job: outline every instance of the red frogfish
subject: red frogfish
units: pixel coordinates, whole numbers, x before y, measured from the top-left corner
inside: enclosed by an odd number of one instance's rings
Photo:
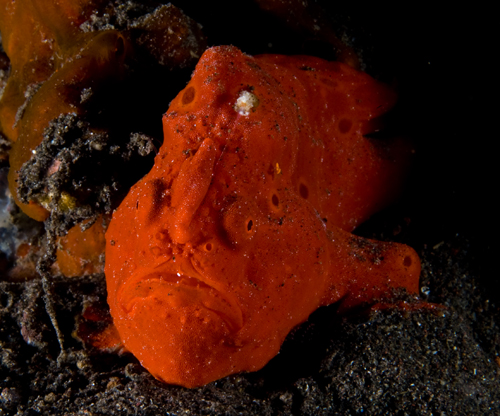
[[[290,330],[306,320],[316,308],[338,302],[343,310],[370,303],[399,287],[416,294],[421,264],[415,251],[406,245],[369,240],[350,234],[355,227],[395,198],[412,148],[403,138],[384,141],[366,136],[378,129],[381,116],[395,104],[395,93],[386,86],[344,64],[305,56],[290,57],[274,55],[250,56],[231,46],[209,48],[202,56],[187,87],[174,99],[163,118],[164,140],[151,171],[133,188],[113,215],[107,234],[105,270],[110,311],[123,343],[156,378],[167,383],[193,388],[238,372],[260,370],[277,352]]]

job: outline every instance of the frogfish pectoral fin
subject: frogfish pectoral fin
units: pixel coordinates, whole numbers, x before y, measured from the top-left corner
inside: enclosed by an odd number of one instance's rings
[[[169,232],[173,241],[177,243],[185,243],[190,239],[189,226],[193,217],[206,195],[212,179],[216,153],[216,147],[213,141],[207,138],[202,143],[193,157],[184,161],[182,165],[179,173],[172,186],[172,206],[175,210],[172,222],[169,227]]]
[[[330,280],[322,303],[326,305],[340,301],[339,312],[372,303],[391,293],[393,289],[404,288],[410,293],[414,294],[418,293],[421,267],[419,256],[411,247],[401,244],[390,242],[381,242],[360,237],[338,229],[331,233],[331,271]]]

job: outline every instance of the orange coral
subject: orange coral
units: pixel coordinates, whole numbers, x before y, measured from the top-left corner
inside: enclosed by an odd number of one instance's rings
[[[189,84],[173,101],[163,120],[165,139],[151,172],[134,186],[114,215],[106,235],[106,276],[111,314],[124,344],[158,380],[194,388],[235,372],[259,370],[277,353],[287,333],[320,306],[340,301],[343,309],[369,303],[400,286],[416,294],[420,269],[419,257],[410,247],[393,243],[376,242],[349,234],[356,226],[395,198],[412,149],[401,138],[382,143],[364,136],[376,128],[378,118],[391,108],[396,98],[392,90],[344,64],[309,57],[247,56],[234,47],[215,47],[204,53]]]
[[[91,227],[82,231],[80,226],[73,227],[69,230],[67,235],[59,238],[57,243],[58,247],[56,255],[57,259],[56,265],[63,276],[70,277],[88,275],[101,272],[103,271],[103,257],[105,246],[105,241],[104,234],[107,223],[103,218],[99,218]]]
[[[43,220],[47,218],[49,212],[37,202],[22,203],[17,194],[17,186],[18,172],[22,165],[32,157],[33,151],[43,140],[43,132],[49,122],[61,114],[74,113],[80,114],[85,108],[81,104],[82,90],[86,87],[98,88],[100,84],[119,79],[127,53],[127,39],[117,31],[83,33],[79,28],[80,24],[87,20],[94,9],[101,1],[88,0],[76,1],[60,1],[56,3],[42,3],[29,0],[22,0],[14,2],[3,1],[1,5],[0,28],[4,48],[11,61],[11,72],[0,103],[0,127],[3,132],[13,143],[10,158],[9,184],[14,199],[24,212],[34,219]]]
[[[64,123],[64,114],[89,124],[87,134],[106,136],[112,148],[114,138],[108,139],[123,125],[130,127],[132,117],[122,114],[127,121],[109,119],[115,108],[117,113],[126,113],[122,91],[128,89],[132,91],[127,98],[131,101],[143,99],[137,81],[131,85],[121,85],[124,80],[130,81],[131,76],[153,67],[156,78],[161,72],[158,68],[178,68],[188,66],[204,50],[204,38],[198,25],[172,5],[159,5],[153,10],[154,3],[144,8],[149,12],[123,23],[118,29],[107,23],[94,28],[91,22],[117,12],[110,3],[99,0],[90,0],[41,2],[33,0],[8,1],[0,0],[0,28],[4,48],[11,64],[9,76],[0,101],[0,131],[13,143],[10,158],[9,186],[16,202],[26,214],[37,220],[45,220],[53,209],[62,211],[66,208],[64,200],[59,206],[63,184],[58,184],[59,188],[49,190],[41,183],[53,172],[49,170],[44,177],[30,179],[31,183],[38,181],[39,189],[22,194],[20,187],[27,184],[20,171],[35,155],[51,122]],[[115,135],[122,138],[117,147],[125,149],[128,136],[121,131]],[[86,204],[73,196],[75,208]]]

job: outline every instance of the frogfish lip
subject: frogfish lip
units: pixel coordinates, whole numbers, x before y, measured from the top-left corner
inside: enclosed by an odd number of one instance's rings
[[[171,314],[189,308],[196,308],[202,311],[214,313],[226,324],[231,332],[236,332],[243,327],[243,314],[241,308],[235,298],[230,294],[223,293],[212,286],[200,275],[195,277],[160,269],[145,274],[134,276],[125,283],[117,294],[117,302],[128,317],[133,319],[135,311],[147,304],[161,305],[161,312]]]

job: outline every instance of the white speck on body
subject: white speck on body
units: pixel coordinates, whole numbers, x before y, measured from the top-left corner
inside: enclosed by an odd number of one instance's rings
[[[235,111],[242,115],[247,116],[249,115],[251,111],[255,111],[255,109],[259,104],[259,100],[256,95],[248,91],[242,91],[239,96],[234,107]]]

